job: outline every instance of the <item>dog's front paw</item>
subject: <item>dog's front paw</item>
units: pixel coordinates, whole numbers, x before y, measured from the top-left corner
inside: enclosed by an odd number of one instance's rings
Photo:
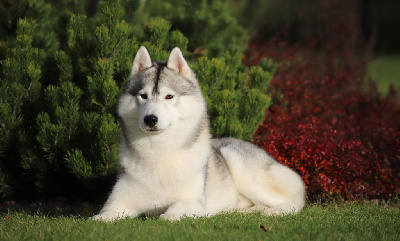
[[[109,222],[115,221],[115,220],[126,217],[127,216],[117,214],[119,213],[107,212],[103,212],[105,213],[101,213],[90,218],[92,220],[97,220]]]
[[[180,220],[181,216],[180,215],[170,214],[165,213],[161,215],[160,214],[160,218],[166,220],[172,221],[176,221]]]
[[[204,208],[202,203],[194,200],[179,200],[172,204],[167,210],[164,214],[160,215],[160,218],[167,220],[174,221],[180,220],[181,218],[186,217],[196,217],[203,216],[205,213]]]

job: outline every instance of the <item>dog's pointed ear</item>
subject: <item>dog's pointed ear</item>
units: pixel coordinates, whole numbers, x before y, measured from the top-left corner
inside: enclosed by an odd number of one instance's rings
[[[144,46],[141,46],[138,51],[133,62],[133,64],[130,76],[132,77],[133,76],[137,74],[143,70],[152,66],[152,62],[149,54],[147,50]]]
[[[181,50],[177,47],[175,47],[171,52],[171,53],[168,59],[167,66],[169,68],[175,71],[180,74],[186,78],[191,79],[192,75],[192,74],[191,70],[183,56]]]

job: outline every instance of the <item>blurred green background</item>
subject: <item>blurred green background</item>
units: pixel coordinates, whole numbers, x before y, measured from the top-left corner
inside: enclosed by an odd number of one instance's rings
[[[372,38],[374,45],[372,59],[368,65],[368,69],[366,79],[372,78],[377,84],[378,89],[383,95],[387,94],[390,85],[394,84],[396,90],[400,89],[400,1],[396,0],[362,0],[358,1],[348,0],[349,8],[343,8],[343,11],[352,11],[351,4],[357,4],[358,11],[354,11],[353,15],[361,18],[361,24],[360,28],[364,38]],[[308,37],[309,31],[301,26],[306,26],[313,22],[318,21],[317,16],[321,14],[316,6],[316,0],[269,0],[266,6],[266,10],[259,22],[264,25],[264,28],[267,33],[272,32],[271,28],[278,29],[288,24],[299,27],[291,33],[294,43]],[[309,23],[301,25],[305,22]]]

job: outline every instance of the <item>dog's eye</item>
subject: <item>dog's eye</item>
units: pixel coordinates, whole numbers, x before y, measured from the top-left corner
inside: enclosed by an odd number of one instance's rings
[[[147,99],[148,98],[147,94],[140,94],[140,97],[143,99]]]
[[[171,99],[175,96],[168,94],[168,96],[167,94],[165,98],[167,99]]]

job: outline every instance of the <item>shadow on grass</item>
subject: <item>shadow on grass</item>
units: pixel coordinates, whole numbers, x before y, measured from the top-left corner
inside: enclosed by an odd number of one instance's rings
[[[15,213],[15,212],[28,214],[29,215],[44,215],[50,217],[56,217],[75,216],[84,218],[88,218],[99,212],[101,205],[84,202],[78,202],[71,204],[60,198],[53,201],[49,201],[25,202],[21,203],[16,201],[6,201],[0,204],[0,215],[5,215],[9,213]]]

